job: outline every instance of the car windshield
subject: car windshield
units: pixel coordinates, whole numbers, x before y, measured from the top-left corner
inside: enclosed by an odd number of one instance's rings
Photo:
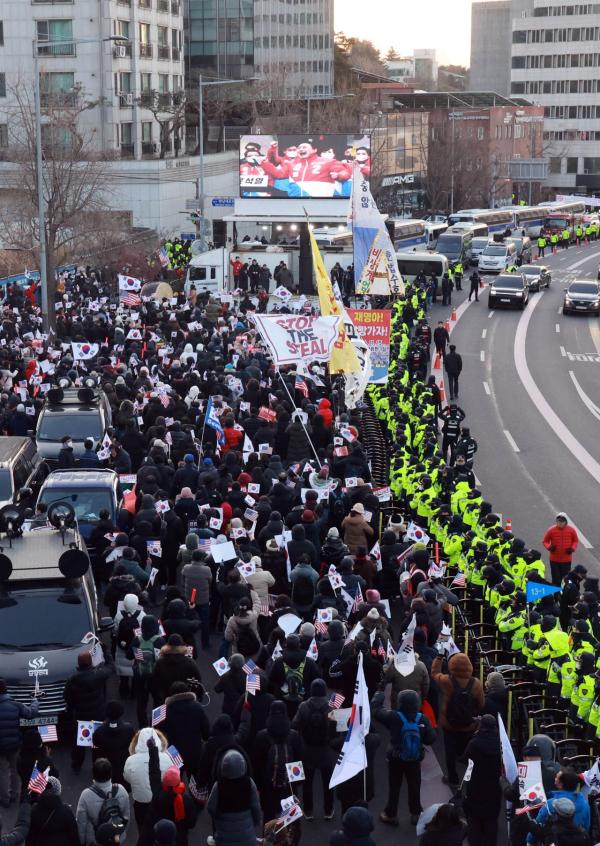
[[[0,470],[0,501],[11,500],[13,493],[11,475],[8,469]]]
[[[523,286],[522,280],[513,276],[500,276],[495,280],[494,286],[506,289],[522,290]]]
[[[455,256],[460,254],[462,243],[462,238],[459,236],[451,236],[441,235],[437,242],[437,251],[447,256]]]
[[[568,293],[571,294],[575,293],[584,294],[598,294],[598,286],[592,283],[580,282],[582,283],[574,283],[569,286]]]
[[[567,218],[547,217],[544,221],[544,227],[563,230],[570,227],[570,220]]]
[[[484,251],[484,256],[506,256],[507,252],[506,247],[500,246],[495,246],[489,245],[491,246],[486,247]]]
[[[87,604],[82,599],[81,592],[67,593],[60,587],[27,590],[17,589],[0,598],[0,647],[11,647],[23,650],[51,645],[60,646],[71,646],[80,643],[82,637],[94,627]]]
[[[481,250],[485,249],[488,243],[488,239],[483,237],[481,238],[474,238],[472,241],[472,249],[476,249]]]
[[[109,490],[96,488],[73,490],[53,486],[42,491],[39,501],[48,505],[54,502],[61,501],[67,502],[74,508],[76,517],[79,522],[95,522],[99,520],[99,514],[102,509],[107,509],[112,516],[113,510]]]
[[[40,441],[60,441],[65,435],[69,435],[76,441],[84,441],[87,436],[99,441],[103,434],[100,412],[96,411],[67,410],[57,409],[43,413],[37,436]]]
[[[519,271],[527,275],[531,275],[538,276],[542,271],[544,269],[534,265],[524,265],[519,268]]]

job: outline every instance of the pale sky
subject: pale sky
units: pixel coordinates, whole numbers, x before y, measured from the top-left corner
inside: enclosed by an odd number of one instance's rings
[[[335,0],[335,31],[343,31],[346,35],[371,40],[383,54],[392,46],[402,55],[410,55],[415,48],[436,48],[438,61],[443,64],[452,63],[469,66],[471,0]]]

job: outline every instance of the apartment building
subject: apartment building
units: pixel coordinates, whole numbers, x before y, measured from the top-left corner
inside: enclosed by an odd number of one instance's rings
[[[492,91],[506,96],[510,93],[511,73],[511,41],[510,37],[511,19],[511,0],[484,0],[480,2],[473,2],[471,9],[471,43],[469,81],[470,89],[474,91]]]
[[[90,107],[81,110],[78,126],[94,151],[123,158],[140,159],[144,157],[171,156],[184,150],[184,127],[172,133],[160,129],[181,104],[184,81],[182,0],[36,0],[19,0],[0,6],[0,153],[11,144],[11,126],[14,122],[16,87],[33,102],[34,48],[37,54],[43,110],[59,102],[70,108]],[[110,40],[117,36],[127,40],[120,44]]]

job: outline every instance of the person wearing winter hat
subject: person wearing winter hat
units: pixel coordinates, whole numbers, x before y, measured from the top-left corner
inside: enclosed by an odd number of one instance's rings
[[[95,834],[103,804],[109,798],[114,798],[118,806],[119,821],[113,817],[113,821],[123,824],[123,833],[120,838],[122,843],[125,839],[130,814],[129,799],[126,791],[123,786],[112,783],[112,769],[109,761],[103,758],[99,758],[94,761],[92,775],[93,779],[91,787],[84,789],[79,798],[76,811],[76,817],[79,839],[82,846],[94,846],[96,838]]]
[[[113,782],[124,784],[123,769],[129,753],[129,746],[135,733],[132,723],[123,719],[124,708],[120,701],[109,701],[106,706],[106,718],[96,729],[94,733],[94,744],[96,756],[106,758],[111,762],[113,773]]]
[[[77,661],[77,671],[67,680],[64,691],[64,697],[66,705],[75,721],[101,721],[105,718],[106,702],[106,681],[114,672],[114,664],[110,651],[103,647],[104,663],[96,667],[92,667],[92,660],[90,652],[86,649],[79,653]],[[75,723],[71,756],[71,765],[74,772],[79,773],[85,759],[86,747],[77,746],[77,724]]]
[[[152,735],[147,741],[149,779],[152,795],[152,801],[143,821],[137,846],[152,846],[154,835],[154,826],[160,820],[170,820],[175,824],[177,831],[176,843],[182,846],[188,846],[188,832],[195,826],[198,814],[198,806],[194,799],[188,793],[184,784],[181,780],[179,768],[172,765],[162,774],[159,758],[159,750],[155,739]]]
[[[153,846],[176,846],[177,829],[173,821],[165,819],[158,821],[154,826],[153,832],[154,838],[154,842]]]
[[[335,722],[329,719],[329,707],[326,684],[322,679],[315,679],[311,685],[309,698],[301,704],[291,725],[299,732],[304,744],[302,759],[304,765],[305,779],[303,786],[303,805],[304,815],[307,820],[313,820],[313,785],[317,771],[321,774],[324,814],[326,820],[332,819],[334,810],[334,791],[328,788],[337,755],[330,743],[335,737]]]
[[[469,844],[473,846],[496,846],[498,834],[498,817],[501,805],[502,789],[500,784],[501,768],[501,752],[497,717],[487,714],[481,717],[477,731],[467,746],[464,755],[465,760],[474,761],[470,779],[465,784],[465,795],[463,807],[467,819]]]
[[[95,846],[113,846],[113,844],[118,844],[122,842],[122,839],[124,827],[113,822],[109,821],[101,824],[97,829],[96,834],[96,841]]]
[[[213,846],[256,846],[257,837],[262,836],[263,819],[256,784],[250,776],[247,761],[241,753],[234,749],[229,749],[221,758],[217,767],[217,777],[209,796],[207,804],[207,810],[212,820],[214,829]]]
[[[303,756],[303,742],[298,732],[292,729],[285,702],[277,700],[271,703],[266,728],[257,734],[252,753],[253,772],[257,780],[257,786],[259,790],[261,806],[266,819],[271,819],[278,815],[281,809],[280,801],[289,795],[289,783],[285,764],[300,760]]]
[[[337,831],[332,834],[329,842],[330,846],[376,846],[375,842],[370,835],[374,829],[373,817],[366,807],[355,806],[348,809],[344,814],[342,818],[342,831]]]
[[[165,772],[172,766],[172,762],[166,751],[168,746],[167,738],[162,732],[155,728],[145,727],[136,733],[129,746],[129,756],[126,760],[124,767],[124,778],[130,786],[133,803],[133,810],[138,830],[140,830],[151,803],[152,797],[151,787],[149,779],[149,755],[147,742],[150,737],[154,738],[159,745],[159,764],[161,773]]]
[[[485,686],[485,700],[483,714],[490,714],[495,717],[501,716],[505,726],[507,722],[508,692],[504,678],[500,672],[492,672],[487,675]]]
[[[123,601],[123,608],[118,610],[114,618],[114,635],[116,647],[115,654],[117,675],[119,676],[119,695],[121,699],[127,699],[130,693],[130,681],[134,675],[134,658],[128,658],[128,650],[135,636],[135,630],[139,628],[145,613],[136,595],[132,593],[126,595]],[[131,693],[135,691],[131,682]]]
[[[347,545],[351,553],[355,554],[360,547],[370,548],[374,535],[374,531],[365,518],[365,509],[362,503],[358,502],[353,505],[349,515],[344,518],[341,525],[345,544]]]
[[[63,802],[61,797],[62,789],[59,779],[51,775],[48,779],[47,787],[32,806],[29,832],[26,843],[35,846],[73,846],[79,846],[79,840],[76,820],[71,808]]]
[[[539,811],[535,822],[543,827],[553,815],[560,815],[564,811],[564,816],[571,816],[574,823],[585,831],[589,831],[591,818],[589,803],[580,791],[580,782],[577,772],[571,767],[562,766],[555,778],[555,789],[551,791],[545,804]],[[564,799],[570,801],[575,808],[569,814],[570,808],[564,803]]]

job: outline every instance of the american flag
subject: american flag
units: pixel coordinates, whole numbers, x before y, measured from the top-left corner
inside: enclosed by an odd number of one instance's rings
[[[335,710],[341,708],[344,702],[345,698],[344,694],[340,693],[332,693],[328,702],[330,710]]]
[[[247,676],[246,683],[246,691],[254,693],[258,690],[260,690],[260,678],[258,674],[251,673]]]
[[[268,599],[262,601],[260,605],[259,612],[259,616],[263,616],[268,617],[273,615],[269,607],[269,603]]]
[[[363,603],[363,597],[361,589],[359,583],[356,593],[352,607],[352,613],[356,613],[358,610],[360,604]]]
[[[157,254],[160,262],[163,267],[170,267],[170,261],[168,256],[164,247],[160,247]]]
[[[309,398],[309,391],[307,383],[303,376],[297,374],[295,378],[295,389],[301,393],[302,393],[305,398]]]
[[[204,552],[209,553],[211,549],[211,545],[212,539],[210,538],[198,538],[198,549]]]
[[[124,305],[131,307],[139,306],[141,303],[141,297],[136,293],[132,291],[120,291],[120,302]]]
[[[199,788],[193,775],[189,779],[188,789],[189,788],[190,795],[199,802],[205,802],[208,797],[208,788]]]
[[[381,658],[385,659],[386,657],[386,650],[383,645],[382,641],[380,639],[377,651],[377,653]]]
[[[466,587],[466,581],[464,572],[458,572],[454,578],[451,584],[451,588],[453,586],[462,588]]]
[[[42,794],[48,785],[48,778],[49,768],[42,772],[34,765],[31,775],[28,786],[29,791]]]
[[[164,408],[167,408],[170,402],[170,398],[166,392],[161,392],[158,396],[159,399]]]
[[[256,667],[256,663],[252,659],[248,659],[246,663],[242,666],[243,671],[248,675],[253,674]]]
[[[166,718],[166,705],[162,705],[152,710],[152,725],[153,727],[163,722]]]
[[[167,753],[175,767],[182,768],[183,766],[183,760],[179,752],[175,746],[173,744],[167,748]]]
[[[134,647],[133,651],[134,659],[137,661],[143,661],[144,659],[143,653],[141,648],[139,647]]]
[[[323,635],[326,635],[328,630],[327,625],[327,623],[317,621],[314,624],[315,631]]]
[[[38,731],[41,738],[44,743],[58,742],[57,730],[55,725],[42,725],[38,727]]]

